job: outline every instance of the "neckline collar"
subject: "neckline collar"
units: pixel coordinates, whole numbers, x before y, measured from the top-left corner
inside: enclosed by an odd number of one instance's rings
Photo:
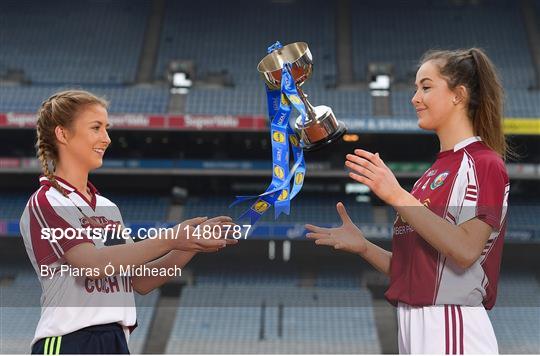
[[[454,146],[453,151],[456,152],[461,149],[467,146],[472,143],[480,141],[482,141],[483,140],[479,137],[481,136],[473,136],[459,142]]]
[[[64,189],[67,194],[71,193],[75,193],[81,197],[93,210],[95,210],[96,204],[96,194],[100,194],[99,193],[93,184],[89,181],[87,181],[87,187],[89,191],[91,196],[91,200],[90,200],[71,184],[67,181],[55,175],[54,177],[62,189]],[[50,185],[51,183],[49,179],[46,176],[42,175],[39,179],[41,185]]]
[[[482,141],[480,137],[481,136],[472,136],[461,141],[454,145],[453,149],[446,150],[444,151],[440,151],[437,155],[438,158],[444,157],[452,153],[454,153],[464,148],[473,143],[477,142]]]

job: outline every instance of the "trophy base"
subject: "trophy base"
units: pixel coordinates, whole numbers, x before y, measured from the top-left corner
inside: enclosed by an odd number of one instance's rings
[[[339,140],[346,132],[347,131],[345,126],[342,122],[338,122],[338,127],[336,131],[329,136],[323,140],[318,142],[313,143],[304,145],[302,146],[303,150],[307,152],[311,152],[316,151],[325,147]]]
[[[346,133],[346,128],[344,124],[337,120],[331,108],[323,105],[312,107],[312,112],[308,113],[308,119],[302,122],[302,116],[298,116],[295,122],[295,129],[301,139],[302,147],[305,151],[315,151],[324,147],[340,139]]]

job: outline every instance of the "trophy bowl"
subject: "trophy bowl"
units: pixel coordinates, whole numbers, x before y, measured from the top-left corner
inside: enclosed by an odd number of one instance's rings
[[[312,74],[313,66],[312,56],[306,42],[296,42],[284,46],[273,51],[265,56],[258,64],[257,69],[270,89],[275,90],[281,89],[281,84],[282,68],[285,63],[291,63],[291,73],[296,86],[297,92],[305,107],[307,116],[305,119],[300,116],[294,121],[294,128],[300,137],[302,142],[302,148],[306,151],[314,151],[340,139],[346,132],[346,128],[344,124],[337,120],[331,108],[327,106],[322,105],[314,107],[307,99],[307,95],[302,91],[301,86]]]
[[[257,69],[263,77],[270,89],[281,89],[281,76],[282,68],[285,63],[292,63],[291,73],[295,82],[299,87],[311,76],[313,64],[311,53],[306,42],[296,42],[296,43],[292,43],[274,51],[263,58],[258,64]]]

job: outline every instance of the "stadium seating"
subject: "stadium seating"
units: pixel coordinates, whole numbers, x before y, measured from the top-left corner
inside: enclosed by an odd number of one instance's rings
[[[124,222],[148,222],[155,223],[166,222],[170,204],[170,199],[166,197],[146,195],[133,196],[133,195],[114,195],[106,196],[117,205],[121,211]],[[20,193],[1,192],[0,197],[0,220],[19,220],[21,216],[29,197],[30,196]]]
[[[12,278],[12,282],[3,283],[0,286],[0,311],[1,315],[0,332],[0,353],[5,354],[13,354],[30,353],[30,344],[33,338],[36,326],[39,320],[41,310],[40,305],[41,288],[33,270],[12,267],[11,269],[2,267],[4,274],[1,279],[8,277]]]
[[[42,101],[57,91],[73,88],[83,88],[104,97],[110,102],[109,113],[166,113],[168,104],[169,96],[168,88],[155,86],[111,87],[73,86],[0,86],[0,112],[22,112],[31,113],[36,112]],[[186,108],[186,114],[213,115],[267,115],[265,91],[263,85],[250,85],[244,88],[208,89],[194,88],[187,97]],[[372,104],[369,92],[362,90],[331,90],[313,86],[308,83],[305,88],[313,105],[329,105],[339,119],[350,119],[371,117],[372,109]],[[540,92],[521,89],[506,89],[505,117],[537,117],[540,112]],[[416,114],[410,101],[414,91],[394,90],[391,95],[392,115],[401,118],[416,119]]]
[[[185,113],[208,115],[266,115],[264,88],[256,68],[268,45],[278,39],[285,43],[302,40],[309,43],[314,59],[314,72],[305,89],[314,105],[323,104],[332,107],[339,118],[361,118],[373,116],[369,91],[358,89],[331,89],[336,79],[335,8],[331,3],[319,0],[315,3],[304,0],[292,2],[256,4],[245,0],[211,4],[192,2],[186,3],[168,0],[166,6],[155,72],[156,78],[163,78],[167,64],[171,59],[194,59],[199,79],[210,73],[229,71],[235,86],[223,89],[212,89],[195,86],[187,97]],[[79,2],[75,5],[65,0],[46,6],[33,2],[16,2],[11,0],[0,3],[4,19],[0,24],[4,54],[0,67],[0,76],[10,69],[22,68],[34,85],[27,86],[0,86],[0,112],[35,112],[41,101],[60,88],[76,86],[102,94],[111,100],[111,113],[166,113],[169,96],[167,88],[158,86],[138,87],[124,86],[133,82],[142,48],[145,23],[149,10],[149,3],[142,0],[130,1]],[[518,5],[513,1],[499,0],[483,5],[457,5],[419,1],[397,3],[385,1],[351,2],[354,68],[358,79],[365,80],[367,64],[374,61],[392,62],[395,66],[395,79],[412,83],[417,59],[428,48],[452,48],[479,45],[485,48],[500,70],[507,94],[506,117],[537,117],[540,113],[540,99],[537,91],[529,91],[534,75]],[[416,115],[410,103],[412,91],[397,89],[392,92],[392,116],[413,119]],[[54,22],[57,11],[68,8],[70,16],[61,22]],[[231,21],[227,14],[243,13],[240,20]],[[505,12],[505,22],[496,21],[500,12]],[[42,25],[28,27],[29,23]]]
[[[2,267],[2,273],[0,279],[6,278],[8,274],[14,279],[11,284],[0,286],[0,303],[2,319],[0,326],[0,354],[18,354],[30,352],[30,346],[40,315],[40,304],[41,288],[34,271],[16,267],[6,268]],[[137,309],[137,316],[138,326],[130,336],[129,346],[132,353],[138,354],[142,353],[149,331],[156,304],[159,297],[159,289],[144,296],[136,294],[135,298]]]
[[[332,289],[291,286],[289,277],[281,284],[253,283],[244,286],[235,284],[234,280],[239,276],[235,273],[234,277],[225,278],[222,284],[207,284],[185,287],[166,351],[166,353],[235,353],[239,352],[264,353],[381,353],[375,326],[370,293],[365,289]]]
[[[286,215],[282,214],[279,219],[279,222],[288,223],[309,223],[332,224],[340,222],[335,206],[335,199],[331,199],[304,197],[300,195],[293,200],[291,207],[291,215]],[[188,200],[185,209],[184,216],[214,216],[226,214],[233,216],[238,216],[250,206],[247,202],[230,208],[227,207],[234,201],[233,195],[229,198],[223,197],[206,197],[202,198],[194,197]],[[357,222],[373,222],[373,213],[370,204],[356,203],[351,199],[344,199],[344,203],[347,205],[350,214]],[[273,211],[264,215],[260,221],[269,222],[274,222]]]
[[[139,222],[143,221],[150,222],[164,222],[167,220],[167,216],[170,204],[170,200],[165,197],[145,195],[112,195],[107,197],[118,206],[125,222]]]
[[[0,43],[2,43],[2,59],[0,63],[0,75],[5,73],[8,69],[22,69],[28,79],[34,83],[85,84],[119,84],[130,83],[134,81],[140,54],[142,49],[145,26],[151,3],[143,0],[87,1],[74,2],[67,0],[48,2],[7,0],[0,3],[0,12],[2,16],[0,23]],[[62,13],[61,22],[58,15]]]
[[[0,112],[20,112],[33,113],[37,111],[42,102],[57,91],[69,89],[84,89],[106,98],[110,103],[109,111],[112,113],[165,113],[167,109],[169,94],[166,87],[146,86],[121,87],[109,86],[111,87],[95,86],[46,85],[16,86],[4,86],[0,85]]]
[[[540,116],[540,91],[535,91],[524,89],[515,89],[509,88],[505,90],[504,116],[507,117],[528,118],[529,117],[534,118]],[[412,89],[409,91],[397,90],[391,92],[392,110],[392,114],[397,117],[416,119],[416,113],[411,101],[412,97],[414,93]]]
[[[196,286],[210,286],[241,287],[251,285],[280,286],[294,287],[302,284],[306,284],[321,289],[329,288],[348,289],[356,289],[361,287],[361,277],[360,273],[351,272],[345,273],[342,269],[338,269],[328,266],[318,272],[313,276],[306,277],[301,275],[297,270],[288,266],[280,268],[274,267],[270,270],[262,268],[253,269],[237,268],[227,266],[227,270],[198,268],[196,274]],[[234,278],[230,277],[234,274]]]
[[[0,195],[0,219],[10,220],[13,219],[20,219],[21,216],[25,208],[27,202],[30,196],[25,195],[20,193],[15,193],[3,192]]]
[[[540,115],[540,90],[532,91],[521,89],[506,89],[505,113],[507,117],[513,117],[522,118],[533,117],[538,118]]]
[[[308,353],[319,352],[336,353],[352,352],[357,353],[369,352],[374,353],[380,352],[378,345],[369,293],[359,285],[359,280],[354,277],[341,275],[343,286],[324,286],[301,288],[290,283],[299,277],[292,277],[282,273],[283,280],[280,285],[278,274],[270,281],[254,280],[237,273],[217,275],[211,271],[212,277],[205,272],[196,276],[197,284],[184,290],[173,330],[167,346],[167,352],[222,352],[233,353],[237,350],[253,353],[282,352]],[[533,274],[513,271],[501,275],[497,305],[489,314],[498,340],[500,353],[538,353],[540,349],[538,334],[540,319],[539,295],[540,285]],[[316,279],[340,279],[334,270]],[[217,342],[208,343],[203,336],[210,337]],[[250,281],[249,285],[237,284],[239,280]],[[284,305],[280,317],[278,304]],[[264,335],[261,339],[261,328]]]
[[[188,4],[168,1],[156,73],[157,78],[162,76],[170,59],[191,59],[195,60],[199,77],[207,73],[227,70],[232,76],[235,87],[223,89],[213,89],[195,88],[187,97],[186,112],[190,114],[223,115],[266,115],[266,101],[263,83],[256,69],[259,61],[266,53],[266,47],[278,39],[284,44],[297,41],[307,41],[315,60],[313,76],[306,84],[306,91],[315,105],[324,104],[332,107],[338,117],[354,117],[370,115],[370,102],[366,92],[348,91],[338,92],[324,89],[325,85],[334,83],[335,73],[334,23],[333,6],[327,2],[299,1],[279,4],[263,3],[255,3],[244,0],[218,4],[210,7],[203,3],[192,2]],[[221,15],[225,12],[243,14],[240,21],[230,21]],[[227,32],[222,31],[220,26],[226,26]],[[272,26],[265,25],[269,22],[276,24]],[[199,21],[204,17],[206,22]]]
[[[196,88],[190,91],[186,103],[186,113],[190,114],[211,115],[251,115],[256,114],[260,115],[264,113],[266,109],[266,99],[263,85],[243,88],[208,89]]]
[[[196,278],[196,285],[204,287],[206,286],[211,287],[221,286],[226,287],[244,287],[249,285],[282,286],[287,286],[291,287],[297,285],[300,277],[297,270],[288,268],[274,268],[271,270],[260,268],[255,269],[251,268],[247,271],[243,268],[235,268],[228,265],[226,270],[220,269],[207,269],[203,267],[197,269],[195,274]],[[229,277],[234,274],[234,278]]]
[[[335,88],[337,73],[337,3],[325,0],[217,1],[189,1],[165,0],[164,20],[154,28],[160,30],[157,54],[143,48],[146,25],[152,14],[152,0],[24,0],[1,0],[0,11],[0,114],[11,112],[35,114],[42,101],[58,90],[83,88],[109,99],[111,114],[166,114],[171,96],[163,74],[172,59],[194,60],[196,68],[195,85],[186,97],[185,114],[266,116],[266,100],[263,82],[256,69],[268,46],[278,39],[283,43],[307,41],[314,58],[314,76],[303,86],[313,105],[330,105],[339,119],[372,118],[373,100],[363,83],[353,88]],[[375,314],[373,296],[367,288],[363,262],[343,272],[338,260],[314,261],[321,269],[295,269],[295,252],[285,263],[286,243],[269,265],[257,260],[257,265],[237,263],[254,256],[228,251],[218,257],[228,268],[205,263],[203,255],[189,264],[177,309],[168,315],[175,318],[163,351],[170,353],[220,353],[267,354],[338,353],[342,354],[381,353],[389,345],[380,345]],[[505,117],[540,118],[540,91],[529,89],[535,77],[519,2],[511,0],[363,0],[350,2],[354,80],[366,81],[368,63],[376,61],[394,63],[395,80],[390,99],[392,118],[417,119],[410,101],[413,94],[413,80],[419,56],[428,48],[484,47],[500,71],[506,95]],[[496,307],[489,312],[501,353],[540,353],[540,287],[538,271],[510,271],[504,259]],[[41,289],[34,271],[14,264],[0,266],[0,354],[28,353],[39,317]],[[275,221],[273,208],[260,219],[260,225],[273,226],[257,237],[295,239],[286,229],[303,232],[303,223],[329,225],[341,222],[335,209],[336,194],[316,197],[309,192],[298,195],[291,204],[291,215],[282,215]],[[103,192],[120,208],[126,226],[160,225],[167,220],[172,202],[170,197]],[[504,248],[522,248],[521,242],[540,242],[540,200],[524,202],[511,200],[508,212],[508,229],[516,232]],[[130,336],[129,347],[133,354],[143,353],[150,337],[161,330],[152,330],[158,305],[167,305],[174,296],[164,300],[159,289],[145,296],[136,295],[138,326]],[[223,193],[208,197],[189,196],[184,207],[172,211],[185,217],[227,215],[236,218],[250,206],[247,202],[229,209],[235,193]],[[16,245],[25,254],[17,224],[29,195],[10,191],[0,192],[0,231],[14,237],[5,239],[6,246]],[[392,207],[375,207],[348,197],[343,200],[354,222],[389,232],[396,213]],[[148,58],[155,54],[154,84],[135,85],[140,60]],[[220,89],[198,81],[220,72],[233,79],[231,85]],[[17,70],[27,79],[20,84],[3,80]],[[15,144],[10,158],[24,159],[27,155]],[[191,185],[191,178],[171,177],[168,182]],[[11,172],[4,178],[7,191],[12,178]],[[7,247],[3,256],[19,257]],[[533,3],[540,20],[540,0]],[[159,160],[160,145],[151,150]],[[24,179],[16,184],[23,189]],[[293,243],[293,250],[303,246]]]
[[[539,335],[540,325],[540,286],[537,279],[533,273],[527,273],[522,271],[505,273],[503,269],[499,284],[497,304],[489,313],[497,338],[499,346],[499,352],[503,354],[538,354],[540,351],[540,339]]]
[[[341,223],[334,204],[335,198],[312,197],[300,195],[293,200],[290,215],[282,214],[276,222],[272,211],[266,213],[259,221],[264,224],[270,223],[274,225],[285,224],[297,224],[302,225],[306,223],[329,225]],[[155,224],[166,223],[171,202],[170,198],[162,196],[142,195],[136,196],[121,194],[106,195],[119,207],[125,223],[144,223]],[[237,218],[249,207],[248,203],[239,204],[229,209],[229,205],[235,197],[213,196],[211,197],[192,197],[187,200],[183,214],[185,218],[196,216],[212,216],[227,215]],[[532,201],[525,203],[517,201],[509,206],[507,217],[509,229],[535,231],[540,230],[537,219],[540,214],[540,203]],[[375,221],[373,206],[368,203],[359,203],[350,198],[344,198],[340,200],[344,202],[353,221],[360,224],[392,224],[396,214],[393,208],[388,206],[384,207],[386,216],[384,221]],[[0,196],[0,220],[7,221],[18,221],[28,200],[28,195],[21,193],[3,192]]]
[[[411,100],[414,94],[412,87],[410,91],[397,90],[391,92],[391,102],[392,114],[397,117],[415,119],[417,118],[416,112],[414,107],[411,102]]]
[[[315,60],[315,68],[312,81],[321,84],[328,81],[333,82],[335,75],[334,20],[334,11],[332,2],[305,0],[279,3],[265,2],[254,3],[248,0],[242,0],[214,3],[210,6],[203,2],[181,2],[169,0],[166,5],[156,76],[162,76],[170,59],[192,59],[196,62],[198,74],[229,70],[238,86],[250,83],[261,83],[256,67],[259,61],[266,53],[266,47],[278,40],[284,44],[299,41],[307,41]]]
[[[403,81],[414,81],[415,68],[420,57],[428,48],[465,48],[475,46],[482,46],[500,70],[504,86],[508,88],[527,88],[533,84],[534,72],[528,49],[527,38],[518,3],[513,1],[500,1],[480,2],[474,5],[468,4],[456,5],[451,2],[427,2],[422,0],[397,2],[388,0],[374,0],[370,1],[351,2],[352,9],[353,49],[355,71],[359,79],[366,79],[368,63],[376,61],[394,63],[395,79]],[[501,13],[504,13],[504,21],[500,20]]]
[[[355,271],[344,272],[342,269],[333,268],[329,266],[321,270],[317,273],[315,281],[315,285],[320,289],[324,288],[335,289],[333,288],[342,289],[359,289],[362,285],[361,275]]]
[[[262,268],[249,271],[223,271],[207,268],[196,269],[195,284],[183,289],[176,317],[166,349],[166,353],[233,353],[238,352],[263,353],[381,353],[376,329],[371,294],[362,285],[360,275],[346,274],[333,268],[320,270],[315,277],[316,285],[303,287],[298,272],[288,267],[266,270]],[[539,283],[534,274],[521,271],[503,271],[499,284],[497,304],[489,313],[498,341],[500,353],[538,353],[540,349],[538,334],[540,328]],[[40,315],[39,301],[41,290],[34,271],[20,266],[2,266],[0,277],[0,299],[2,315],[0,326],[0,353],[27,353]],[[138,327],[130,336],[130,349],[132,353],[143,353],[160,291],[155,291],[145,296],[136,296]]]
[[[540,204],[535,204],[531,201],[529,204],[519,205],[510,205],[508,211],[507,218],[508,222],[508,226],[519,227],[525,229],[532,229],[538,226],[538,218],[540,215]]]
[[[144,350],[144,347],[150,331],[152,320],[160,293],[160,290],[155,290],[145,295],[135,294],[135,299],[137,310],[137,327],[130,336],[129,343],[129,349],[132,354],[142,354]]]
[[[221,89],[195,89],[191,91],[187,98],[186,112],[192,114],[219,115],[267,115],[266,100],[266,96],[264,86],[262,81],[256,85],[251,84],[243,87]],[[305,86],[305,90],[309,97],[310,102],[315,106],[320,105],[326,105],[332,108],[336,116],[341,119],[348,118],[362,118],[371,116],[371,99],[368,92],[364,90],[327,90],[308,81]]]

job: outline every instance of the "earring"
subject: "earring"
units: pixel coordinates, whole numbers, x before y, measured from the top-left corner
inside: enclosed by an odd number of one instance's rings
[[[457,105],[459,101],[455,96],[454,99],[452,101],[454,105]]]

